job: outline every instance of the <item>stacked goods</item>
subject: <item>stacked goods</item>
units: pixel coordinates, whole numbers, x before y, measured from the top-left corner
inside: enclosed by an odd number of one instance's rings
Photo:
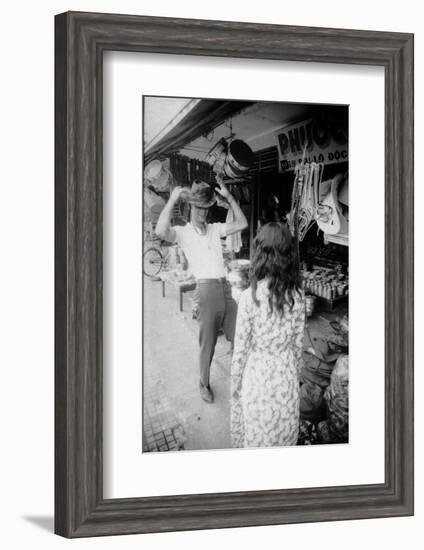
[[[311,317],[314,311],[315,307],[315,305],[316,297],[311,295],[306,295],[305,302],[306,317]]]
[[[334,300],[339,297],[347,296],[349,287],[347,277],[337,269],[332,269],[320,267],[314,267],[311,271],[303,270],[302,273],[303,284],[306,291],[311,294],[329,300]]]
[[[241,295],[243,291],[249,287],[249,275],[250,261],[245,259],[238,259],[230,262],[228,265],[229,273],[228,271],[227,279],[230,283],[232,296],[234,300],[238,303]]]
[[[246,289],[249,285],[249,275],[250,261],[245,259],[238,259],[230,262],[228,267],[229,267],[228,281],[232,287],[242,290]]]

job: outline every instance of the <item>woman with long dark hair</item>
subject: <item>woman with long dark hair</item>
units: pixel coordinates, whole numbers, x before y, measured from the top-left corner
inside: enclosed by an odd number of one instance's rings
[[[298,374],[301,363],[305,317],[304,295],[301,286],[293,239],[286,224],[275,222],[267,224],[260,229],[255,240],[250,272],[250,287],[241,294],[238,311],[234,351],[231,372],[231,428],[233,447],[254,447],[295,445],[298,438],[299,416],[299,391]]]

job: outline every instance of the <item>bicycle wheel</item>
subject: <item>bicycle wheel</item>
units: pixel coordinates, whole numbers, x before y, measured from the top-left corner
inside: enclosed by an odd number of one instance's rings
[[[153,247],[146,250],[143,255],[143,273],[150,278],[156,278],[160,271],[161,271],[164,259],[162,253],[156,248]]]

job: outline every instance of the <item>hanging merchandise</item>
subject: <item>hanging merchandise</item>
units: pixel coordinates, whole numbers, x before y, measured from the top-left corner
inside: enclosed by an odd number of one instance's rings
[[[173,178],[171,173],[168,169],[164,167],[162,162],[159,160],[154,160],[147,164],[144,170],[144,176],[145,180],[144,182],[146,186],[151,185],[157,192],[164,192],[169,191],[171,183]]]
[[[329,187],[329,191],[318,205],[316,217],[317,223],[319,227],[325,234],[334,235],[341,233],[342,234],[347,234],[348,230],[348,220],[342,212],[342,206],[339,201],[339,186],[343,191],[343,200],[347,201],[347,187],[344,183],[348,177],[342,174],[337,174],[333,179],[322,183],[322,188]],[[342,183],[344,187],[340,187]]]
[[[298,242],[302,241],[310,227],[316,222],[318,226],[325,234],[332,235],[340,234],[344,235],[348,233],[348,220],[347,216],[348,200],[347,174],[338,174],[330,180],[322,182],[322,177],[324,169],[324,164],[308,163],[303,160],[296,165],[295,172],[295,180],[293,188],[291,210],[288,216],[289,226],[293,235],[297,235]],[[339,202],[340,197],[345,203]]]
[[[228,251],[236,253],[240,252],[242,246],[242,242],[241,233],[242,232],[238,231],[231,234],[226,237],[226,246]],[[226,224],[234,223],[235,219],[235,215],[232,208],[228,208],[226,219]]]
[[[145,219],[151,221],[155,223],[165,205],[166,201],[160,196],[156,193],[150,189],[146,187],[143,194],[144,198],[144,213]]]
[[[307,165],[306,175],[301,197],[299,211],[299,241],[303,241],[304,237],[311,226],[315,222],[318,202],[318,196],[320,183],[324,167],[322,164],[311,163]]]
[[[228,178],[233,179],[241,178],[247,175],[254,161],[254,154],[250,147],[242,140],[238,139],[228,142],[222,137],[212,148],[205,157],[205,161],[212,166],[214,172],[221,175],[225,174]]]
[[[338,191],[338,200],[341,205],[347,208],[349,207],[349,190],[348,175],[347,172],[344,176],[343,181],[339,184]]]
[[[212,167],[214,172],[218,174],[222,173],[224,167],[228,145],[225,139],[221,138],[211,149],[206,156],[204,160]]]
[[[293,235],[296,235],[297,241],[302,242],[307,232],[316,220],[318,204],[319,190],[324,168],[323,164],[313,163],[306,163],[303,157],[301,162],[296,165],[295,172],[295,180],[293,188],[291,210],[288,217],[289,226]]]
[[[243,140],[235,140],[229,143],[224,169],[225,174],[230,178],[237,178],[246,175],[253,163],[254,157],[253,151],[251,149]]]

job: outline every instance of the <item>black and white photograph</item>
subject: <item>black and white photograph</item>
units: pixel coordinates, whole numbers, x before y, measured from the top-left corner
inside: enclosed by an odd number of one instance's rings
[[[303,445],[342,444],[349,443],[349,143],[349,106],[339,105],[143,96],[143,279],[143,452],[272,447]]]
[[[424,93],[424,31],[420,4],[411,0],[381,4],[358,0],[349,8],[333,1],[231,3],[163,0],[140,2],[106,0],[21,2],[3,4],[2,53],[2,255],[1,286],[2,444],[2,546],[7,550],[106,549],[258,550],[282,546],[305,550],[356,550],[377,544],[386,550],[422,547],[424,512],[424,488],[420,466],[424,459],[424,402],[418,393],[424,384],[422,363],[424,248],[419,241],[424,232],[424,186],[414,182],[424,141],[422,97]]]

